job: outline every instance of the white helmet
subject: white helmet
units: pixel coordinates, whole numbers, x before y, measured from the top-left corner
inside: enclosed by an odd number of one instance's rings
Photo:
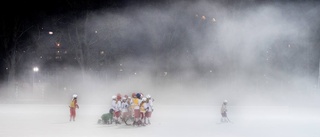
[[[77,94],[73,94],[73,98],[77,98]]]
[[[114,95],[113,94],[112,99],[116,99],[116,96]]]
[[[227,103],[229,101],[225,100],[224,99],[224,103]]]
[[[149,94],[145,97],[150,98],[151,98],[151,96]]]
[[[147,99],[144,97],[143,96],[142,101],[146,101]]]

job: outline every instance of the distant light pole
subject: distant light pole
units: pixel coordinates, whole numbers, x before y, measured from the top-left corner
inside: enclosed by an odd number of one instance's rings
[[[35,76],[35,72],[36,74],[39,70],[39,68],[38,67],[34,67],[33,70],[33,74],[32,87],[32,91],[34,94],[34,90]]]

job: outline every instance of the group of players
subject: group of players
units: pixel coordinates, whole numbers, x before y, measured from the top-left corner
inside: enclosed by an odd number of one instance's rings
[[[154,100],[149,94],[145,96],[141,93],[132,93],[131,98],[127,95],[121,96],[123,95],[119,94],[112,96],[111,107],[108,113],[102,115],[100,121],[99,119],[99,123],[108,124],[112,124],[113,122],[117,125],[122,123],[123,122],[127,125],[139,126],[143,126],[151,124],[150,120],[153,110],[153,104]]]
[[[132,96],[130,97],[126,95],[122,96],[119,94],[112,96],[111,107],[108,113],[103,114],[99,120],[98,121],[99,124],[112,124],[114,121],[116,125],[118,124],[122,124],[120,123],[123,122],[127,125],[139,126],[143,126],[151,124],[150,120],[153,110],[153,104],[154,100],[149,94],[145,96],[141,93],[132,93]],[[77,103],[77,96],[75,93],[71,102],[69,106],[70,110],[70,121],[75,121],[76,112],[76,108],[80,108],[79,107]],[[231,122],[228,117],[227,114],[227,105],[228,101],[224,100],[222,105],[221,108],[221,123],[226,123]]]

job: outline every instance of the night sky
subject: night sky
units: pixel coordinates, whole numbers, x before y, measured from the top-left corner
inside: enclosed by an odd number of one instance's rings
[[[134,1],[128,0],[118,0],[114,1],[108,0],[65,0],[45,1],[41,2],[35,1],[16,1],[14,0],[1,4],[1,27],[2,31],[0,33],[1,39],[0,48],[1,54],[0,56],[2,60],[0,61],[1,65],[0,78],[2,80],[6,80],[7,73],[4,59],[12,54],[11,49],[12,42],[10,37],[14,36],[17,31],[20,35],[22,30],[26,30],[29,28],[33,28],[36,26],[40,26],[50,19],[55,16],[61,16],[66,15],[71,12],[75,12],[75,13],[87,10],[90,11],[121,9],[125,9],[127,7],[135,5],[137,7],[142,7],[150,5],[156,6],[160,7],[165,5],[169,5],[175,2],[169,1],[163,1],[141,0]],[[295,3],[301,4],[306,3],[318,3],[312,0],[308,1],[297,0],[293,1],[286,0],[276,1],[272,0],[250,1],[242,0],[244,1],[223,1],[223,2],[216,0],[224,4],[221,4],[231,9],[243,8],[243,10],[260,5],[264,4],[285,5],[289,5]],[[306,75],[317,75],[318,61],[319,54],[312,52],[312,57],[316,57],[309,62],[308,67],[306,67],[310,72]],[[30,40],[29,35],[23,35],[19,40],[26,41]],[[314,51],[319,49],[317,44],[313,44],[309,50]],[[14,30],[18,23],[23,28],[18,31]],[[280,61],[273,64],[286,68]],[[315,41],[319,41],[319,39],[314,35],[310,38]],[[320,28],[315,28],[312,33],[317,34]],[[285,58],[291,58],[291,54],[294,55],[291,53]],[[294,17],[289,12],[288,17]],[[303,11],[308,9],[296,9]],[[310,21],[311,22],[317,22],[316,20]],[[139,54],[144,52],[140,50]],[[6,43],[6,39],[7,40],[11,41]],[[188,1],[192,3],[196,1]],[[292,62],[291,66],[295,66]],[[180,1],[187,2],[182,0]],[[284,41],[281,42],[285,43]]]
[[[137,0],[133,1],[129,0],[53,0],[40,2],[36,0],[26,1],[21,1],[11,0],[0,5],[0,9],[1,11],[0,15],[1,21],[0,23],[2,30],[0,33],[0,37],[2,42],[0,44],[0,62],[1,66],[0,73],[0,80],[6,80],[8,75],[7,71],[7,67],[5,63],[5,59],[12,54],[12,47],[11,49],[12,42],[10,37],[14,37],[14,35],[20,34],[25,31],[27,32],[33,29],[37,26],[42,26],[44,22],[50,20],[56,16],[63,16],[69,13],[73,13],[75,15],[79,14],[83,11],[93,11],[93,12],[101,10],[112,9],[120,10],[125,8],[129,6],[157,5],[172,3],[170,1],[142,0]],[[29,34],[23,33],[23,35],[19,36],[19,40],[23,41],[27,41],[31,39]],[[9,40],[10,42],[6,42]]]

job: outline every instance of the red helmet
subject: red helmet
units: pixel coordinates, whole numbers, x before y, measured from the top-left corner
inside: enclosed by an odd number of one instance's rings
[[[132,93],[132,96],[133,98],[136,97],[136,93]]]
[[[120,100],[121,100],[121,94],[119,92],[117,95],[117,99]]]

